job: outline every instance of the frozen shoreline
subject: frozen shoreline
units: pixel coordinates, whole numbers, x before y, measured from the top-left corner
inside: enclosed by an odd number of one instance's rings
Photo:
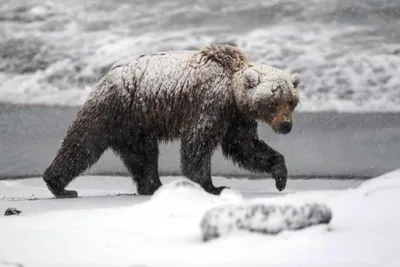
[[[397,167],[400,156],[400,117],[398,113],[371,113],[361,114],[323,112],[319,113],[294,113],[295,125],[290,135],[277,135],[264,124],[260,124],[260,137],[273,147],[285,155],[290,176],[294,178],[308,178],[319,177],[343,179],[356,178],[367,178],[379,175]],[[73,120],[78,110],[77,108],[65,107],[32,106],[8,104],[0,104],[0,114],[2,118],[0,122],[0,146],[2,153],[0,160],[0,179],[14,177],[39,176],[52,160],[69,125]],[[179,175],[179,142],[166,145],[162,145],[159,162],[161,175]],[[126,170],[122,164],[111,151],[107,151],[93,168],[85,174],[127,175]],[[229,161],[223,159],[221,154],[218,150],[213,159],[212,174],[226,176],[242,176],[260,178],[236,167]]]

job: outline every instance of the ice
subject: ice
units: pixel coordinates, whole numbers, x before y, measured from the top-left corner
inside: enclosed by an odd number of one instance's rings
[[[289,181],[287,191],[277,194],[271,180],[226,179],[221,177],[215,177],[216,185],[227,185],[233,188],[224,190],[220,196],[208,194],[182,177],[162,177],[164,186],[152,196],[135,196],[130,179],[121,177],[80,177],[70,185],[70,189],[77,189],[82,197],[75,199],[53,199],[40,178],[9,181],[0,181],[0,191],[3,199],[0,203],[0,211],[13,206],[23,212],[18,215],[0,217],[0,261],[23,264],[27,266],[133,266],[137,265],[152,266],[324,266],[398,266],[400,262],[398,251],[400,230],[400,216],[398,210],[400,182],[400,170],[363,182],[359,187],[356,182],[351,185],[346,181],[298,180]],[[330,224],[312,226],[301,230],[291,231],[286,230],[274,235],[243,232],[231,234],[206,242],[202,241],[200,223],[206,212],[218,207],[259,204],[280,206],[291,205],[298,207],[306,203],[317,203],[328,206],[332,213]]]

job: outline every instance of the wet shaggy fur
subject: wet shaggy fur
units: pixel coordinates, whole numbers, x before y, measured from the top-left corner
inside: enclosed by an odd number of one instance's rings
[[[110,148],[120,157],[136,184],[139,194],[153,194],[161,185],[158,172],[159,143],[181,139],[181,167],[183,175],[202,186],[208,193],[219,194],[224,187],[214,187],[211,177],[211,158],[218,145],[222,147],[223,154],[241,167],[254,172],[271,173],[279,190],[283,190],[286,184],[287,172],[284,157],[257,137],[257,120],[261,120],[271,125],[277,133],[289,133],[291,126],[291,114],[297,105],[299,77],[274,68],[249,62],[246,57],[238,48],[227,45],[210,45],[198,51],[159,52],[150,54],[135,55],[117,61],[103,78],[98,82],[67,132],[53,162],[44,172],[43,178],[51,192],[57,197],[77,197],[77,192],[65,189],[71,181],[96,162],[106,149]]]

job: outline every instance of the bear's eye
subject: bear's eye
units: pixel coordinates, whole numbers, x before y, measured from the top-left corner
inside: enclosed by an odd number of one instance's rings
[[[289,100],[288,103],[291,107],[295,107],[296,105],[297,104],[295,100]]]
[[[275,114],[277,111],[278,105],[274,103],[272,105],[271,103],[268,107],[268,109],[271,114]]]

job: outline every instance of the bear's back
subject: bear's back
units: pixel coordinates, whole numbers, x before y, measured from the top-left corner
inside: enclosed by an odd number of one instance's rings
[[[194,90],[202,85],[203,89],[208,83],[226,77],[222,66],[215,62],[209,62],[204,65],[196,65],[195,58],[196,51],[173,51],[171,52],[160,52],[148,54],[133,55],[119,60],[111,67],[109,74],[113,76],[113,79],[122,79],[123,85],[123,89],[127,90],[134,95],[149,95],[158,96],[166,93],[174,95],[181,92]],[[206,88],[212,90],[215,88]]]
[[[169,127],[182,129],[183,127],[193,123],[205,113],[209,114],[223,105],[232,97],[230,87],[231,80],[221,65],[213,61],[209,61],[204,64],[196,64],[196,51],[176,51],[174,52],[159,52],[155,53],[129,56],[118,61],[112,66],[108,75],[116,86],[113,91],[118,94],[129,109],[152,125],[157,125],[161,128]]]

